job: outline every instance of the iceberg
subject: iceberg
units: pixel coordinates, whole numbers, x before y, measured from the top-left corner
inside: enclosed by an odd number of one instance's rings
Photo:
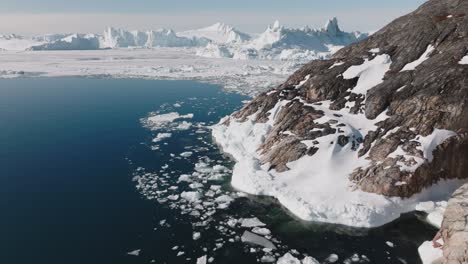
[[[144,32],[138,31],[128,31],[121,29],[117,29],[110,27],[103,33],[101,48],[117,48],[140,47],[150,48],[157,47],[189,47],[206,46],[210,41],[207,39],[194,37],[190,38],[178,36],[173,30],[167,29],[152,30]]]
[[[218,23],[211,26],[195,30],[186,31],[184,32],[180,32],[179,35],[184,37],[191,38],[205,38],[215,43],[221,44],[234,43],[241,43],[250,40],[251,36],[245,33],[243,33],[231,26],[223,23]]]
[[[57,36],[50,36],[49,39],[53,41],[39,45],[33,46],[28,49],[33,51],[46,50],[96,50],[100,48],[100,40],[98,36],[93,34],[85,34],[87,35],[79,34],[73,34],[68,36],[67,36],[57,40],[54,40]]]

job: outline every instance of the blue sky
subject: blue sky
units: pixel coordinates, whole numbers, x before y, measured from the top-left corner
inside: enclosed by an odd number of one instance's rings
[[[80,0],[69,1],[62,0],[0,0],[0,33],[13,32],[19,32],[32,34],[57,32],[67,30],[84,32],[88,31],[97,32],[102,31],[103,27],[112,25],[129,28],[140,28],[145,29],[159,27],[169,27],[180,30],[207,25],[219,21],[233,24],[243,30],[253,32],[260,32],[270,23],[277,19],[287,26],[298,26],[306,24],[316,27],[324,23],[327,18],[337,16],[341,21],[342,27],[348,30],[359,30],[364,31],[375,30],[397,17],[413,10],[425,0],[291,0],[237,0],[233,1],[209,0]]]
[[[408,9],[413,8],[422,2],[417,0],[394,0],[390,1],[362,0],[284,0],[280,1],[266,0],[237,0],[233,1],[207,0],[115,0],[81,0],[77,1],[51,0],[0,0],[0,12],[110,12],[139,13],[158,12],[156,13],[166,12],[233,11],[256,11],[261,12],[276,11],[290,11],[303,12],[308,9],[311,12],[317,12],[339,10],[381,9]]]

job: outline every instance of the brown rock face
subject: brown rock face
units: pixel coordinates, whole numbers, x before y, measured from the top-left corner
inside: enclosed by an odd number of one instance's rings
[[[262,161],[278,171],[288,170],[288,163],[306,155],[313,156],[316,151],[313,147],[307,147],[301,142],[335,134],[337,142],[342,146],[353,144],[356,156],[365,157],[371,162],[368,167],[358,169],[349,175],[349,180],[362,190],[391,196],[408,197],[443,179],[468,178],[468,66],[459,63],[468,52],[468,0],[430,0],[415,11],[394,21],[365,40],[340,50],[329,60],[313,61],[304,66],[273,91],[262,94],[233,116],[241,120],[256,113],[256,122],[267,122],[270,111],[278,101],[288,100],[287,105],[279,112],[274,125],[260,149]],[[346,111],[354,115],[361,114],[371,121],[384,113],[389,117],[376,123],[376,128],[360,137],[350,138],[342,134],[339,127],[346,126],[333,119],[323,122],[316,121],[325,114],[313,105],[321,105],[325,101],[329,102],[329,109],[333,111]],[[386,53],[391,59],[390,69],[386,72],[382,82],[368,90],[365,94],[352,92],[361,77],[347,79],[342,76],[351,66],[360,65]],[[457,134],[436,147],[432,159],[425,157],[418,138],[430,136],[436,129],[453,131]],[[419,59],[427,51],[429,46],[435,49],[413,70],[401,71],[406,65]],[[409,155],[391,155],[399,148]],[[413,171],[402,167],[416,167]]]
[[[447,208],[444,214],[444,218],[441,229],[443,238],[445,243],[443,250],[444,259],[443,264],[464,264],[468,263],[468,185],[467,183],[455,192],[452,198],[448,203]]]

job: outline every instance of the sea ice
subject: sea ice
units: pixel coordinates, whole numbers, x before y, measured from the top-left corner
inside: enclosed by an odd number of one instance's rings
[[[293,256],[289,253],[286,253],[286,254],[279,258],[277,262],[277,264],[301,264],[301,261]]]
[[[179,155],[182,157],[187,158],[191,156],[192,156],[193,152],[187,151],[188,152],[184,152]]]
[[[172,112],[170,113],[162,114],[158,114],[148,117],[145,121],[147,126],[151,128],[153,130],[160,129],[167,125],[168,124],[178,119],[188,119],[193,118],[193,114],[180,115],[180,114],[176,112]]]
[[[218,197],[215,200],[216,203],[220,204],[231,203],[234,199],[228,195],[222,195]]]
[[[194,232],[192,236],[193,240],[197,240],[201,238],[201,234],[198,232]]]
[[[138,250],[134,250],[127,253],[127,255],[135,256],[139,256],[141,251],[141,249],[136,249]]]
[[[255,234],[245,230],[241,238],[241,241],[245,243],[249,243],[261,246],[265,248],[276,249],[276,246],[271,242],[263,237],[260,236]]]
[[[302,264],[319,264],[321,263],[314,258],[309,256],[307,256],[302,260]]]
[[[423,264],[430,264],[434,263],[434,261],[442,257],[443,257],[443,253],[442,249],[438,248],[434,248],[432,242],[430,241],[425,241],[418,249],[419,255],[421,259]]]
[[[182,192],[180,195],[181,198],[187,201],[192,202],[192,203],[200,200],[201,196],[202,195],[198,192]]]
[[[271,234],[271,231],[269,229],[265,228],[256,227],[252,229],[252,232],[263,236],[266,236]]]
[[[104,75],[119,78],[173,79],[180,79],[201,80],[221,85],[225,90],[234,91],[244,94],[255,95],[281,83],[302,64],[285,61],[263,60],[247,60],[241,61],[229,59],[218,59],[198,57],[193,50],[185,48],[157,48],[155,49],[126,49],[79,51],[43,51],[39,52],[27,51],[19,53],[15,51],[1,51],[2,61],[0,68],[0,78],[6,78],[30,76],[58,77],[65,76],[93,76]],[[0,40],[0,50],[2,44]]]
[[[266,224],[265,224],[258,219],[259,218],[253,217],[255,218],[245,218],[240,220],[242,228],[243,227],[249,227],[247,228],[253,227],[257,227],[266,226]]]
[[[173,135],[170,133],[158,133],[156,137],[156,138],[153,139],[152,142],[156,143],[168,138],[169,138]]]
[[[328,258],[327,259],[328,262],[330,263],[334,263],[338,261],[339,259],[338,255],[336,254],[330,254]]]
[[[196,264],[206,264],[207,262],[207,256],[205,255],[203,256],[198,258]]]
[[[192,125],[192,123],[185,121],[181,121],[183,122],[179,123],[175,129],[180,130],[186,130],[190,129],[190,128]]]
[[[444,213],[447,206],[447,202],[445,201],[434,202],[432,201],[425,201],[427,202],[422,202],[416,205],[415,209],[419,211],[423,211],[427,213],[428,213],[426,220],[431,224],[438,228],[440,228],[442,224],[443,218]]]
[[[268,255],[264,255],[266,256],[261,256],[263,257],[259,260],[263,263],[272,263],[276,261],[276,258],[274,256]]]

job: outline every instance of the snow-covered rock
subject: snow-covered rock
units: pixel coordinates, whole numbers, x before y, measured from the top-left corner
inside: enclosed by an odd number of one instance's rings
[[[464,56],[459,62],[459,64],[466,65],[468,65],[468,55]]]
[[[467,176],[466,127],[459,122],[465,116],[463,84],[466,80],[466,69],[454,62],[452,58],[462,58],[466,52],[456,33],[450,33],[443,45],[437,45],[436,33],[445,34],[445,29],[421,20],[441,8],[454,8],[445,2],[432,0],[416,12],[396,20],[374,34],[371,38],[339,50],[331,59],[311,61],[276,88],[261,94],[241,110],[222,120],[212,131],[215,139],[225,152],[231,155],[237,162],[233,170],[232,187],[251,194],[272,196],[301,219],[364,227],[380,226],[396,219],[402,213],[414,210],[417,204],[424,201],[438,201],[448,198]],[[321,30],[288,30],[276,23],[258,38],[257,48],[273,50],[278,46],[317,44],[315,50],[328,49],[324,42],[333,36],[335,44],[358,37],[342,33],[334,18]],[[453,28],[462,23],[461,19],[449,21]],[[435,28],[439,31],[432,34],[425,34]],[[310,36],[310,41],[304,41],[304,35]]]

